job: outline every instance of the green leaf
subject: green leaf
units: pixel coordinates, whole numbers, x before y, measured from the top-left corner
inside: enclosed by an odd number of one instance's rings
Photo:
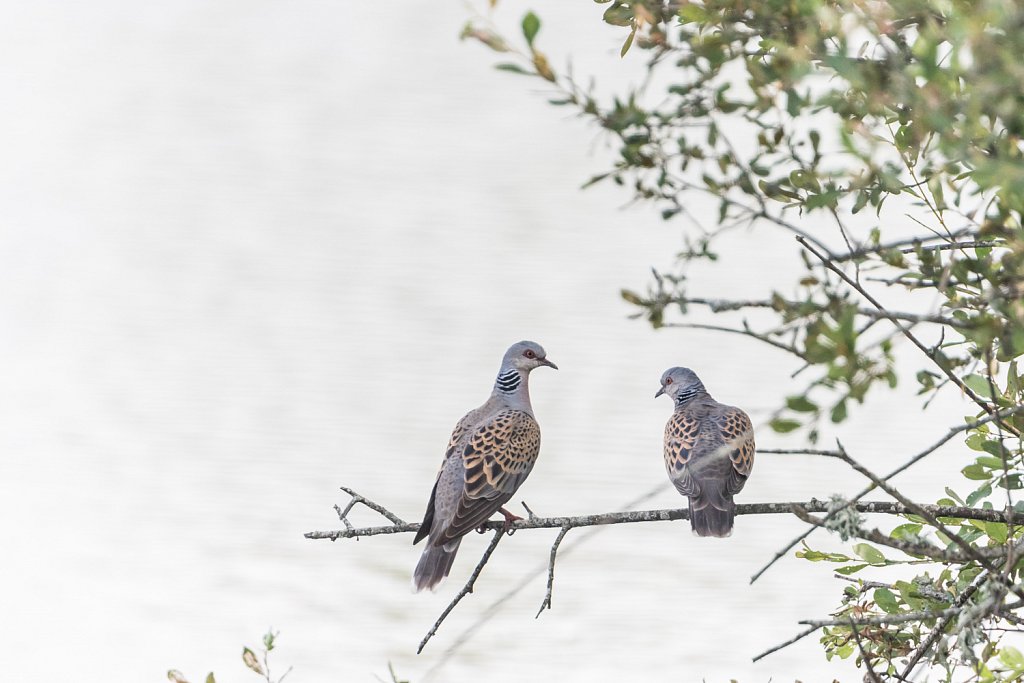
[[[636,26],[634,26],[620,50],[620,57],[624,57],[630,48],[634,40],[637,30]]]
[[[779,433],[787,433],[796,430],[801,426],[799,422],[792,420],[777,418],[771,421],[770,425],[773,430]]]
[[[974,480],[987,480],[991,478],[991,474],[978,464],[972,464],[962,469],[962,473],[966,478]]]
[[[972,374],[963,378],[963,382],[972,390],[980,396],[987,398],[992,397],[992,389],[987,378],[981,375],[976,374]]]
[[[526,14],[522,21],[522,28],[523,34],[528,44],[532,48],[534,40],[540,28],[541,24],[540,19],[531,11]]]
[[[636,305],[642,305],[643,301],[641,297],[633,291],[626,289],[622,289],[620,292],[620,296],[626,301],[631,304]]]
[[[1016,669],[1024,669],[1024,655],[1018,650],[1012,646],[1004,645],[1001,650],[999,656],[1000,661],[1007,666]]]
[[[702,23],[706,21],[708,16],[707,11],[705,8],[693,3],[684,3],[678,11],[678,14],[681,24],[692,23]]]
[[[879,550],[866,543],[859,543],[853,546],[854,552],[860,557],[871,564],[885,564],[885,557]]]
[[[847,410],[847,404],[845,400],[842,400],[836,404],[831,411],[830,418],[833,423],[839,423],[846,419],[848,413]]]
[[[811,549],[805,542],[803,549],[796,552],[796,556],[803,559],[814,562],[827,561],[840,563],[841,562],[851,562],[853,559],[841,553],[827,553]]]
[[[988,440],[981,445],[984,451],[995,457],[991,459],[985,459],[988,461],[995,460],[1000,464],[994,467],[1002,468],[1002,462],[1003,448],[1000,441],[996,440]]]
[[[1000,544],[1005,544],[1008,537],[1007,525],[1005,523],[995,522],[984,522],[984,531],[990,538]]]
[[[898,601],[894,594],[887,588],[882,587],[875,590],[873,594],[873,599],[878,607],[887,613],[891,614],[898,613],[900,610]]]
[[[860,564],[851,565],[844,567],[842,567],[835,569],[835,572],[842,575],[851,575],[869,566],[870,565],[862,563]]]
[[[818,406],[804,396],[790,396],[792,397],[787,397],[786,402],[788,408],[796,412],[813,412],[817,410]]]
[[[167,671],[167,678],[173,683],[188,683],[187,680],[181,672],[174,669],[172,669]]]
[[[920,535],[923,528],[922,524],[912,523],[906,523],[898,526],[890,532],[890,537],[897,539],[904,539]]]
[[[1002,458],[990,456],[978,456],[976,459],[976,463],[982,467],[988,469],[1003,469],[1003,463]]]
[[[799,189],[810,190],[816,192],[820,190],[820,184],[815,175],[808,171],[798,170],[791,172],[789,178],[792,185]]]
[[[980,500],[992,494],[992,484],[986,484],[979,487],[967,495],[967,503],[968,507],[971,507]]]
[[[984,451],[984,444],[987,439],[986,435],[979,433],[973,433],[965,440],[965,444],[969,448],[976,451]]]
[[[535,74],[516,64],[509,63],[496,64],[495,69],[508,72],[531,76]]]
[[[862,210],[866,205],[870,195],[866,192],[860,192],[857,196],[853,206],[851,210],[851,213],[855,214]]]
[[[633,13],[630,8],[622,5],[613,5],[606,10],[603,15],[603,19],[606,23],[617,26],[630,26],[633,19]]]
[[[851,641],[836,649],[836,654],[842,659],[847,659],[853,654],[855,650],[855,643]]]
[[[215,673],[211,672],[206,676],[205,683],[216,683],[215,679],[214,674]]]

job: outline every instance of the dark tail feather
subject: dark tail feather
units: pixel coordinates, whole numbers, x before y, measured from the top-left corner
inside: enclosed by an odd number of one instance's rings
[[[458,542],[451,550],[447,550],[442,546],[436,546],[429,540],[421,556],[414,571],[413,580],[414,591],[419,592],[425,588],[433,590],[447,577],[450,571],[458,549]]]
[[[708,503],[704,502],[702,507],[698,509],[695,506],[695,501],[691,499],[689,504],[691,528],[696,535],[703,537],[729,537],[732,532],[735,506],[731,501],[727,501],[728,510],[721,510]],[[698,506],[704,501],[697,501]]]

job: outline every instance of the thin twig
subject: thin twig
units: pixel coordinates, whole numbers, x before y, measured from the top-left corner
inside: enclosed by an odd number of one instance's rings
[[[359,494],[347,487],[341,485],[340,489],[351,496],[352,500],[346,508],[345,514],[357,503],[362,504],[380,514],[396,525],[406,525],[405,521],[389,510],[369,499]]]
[[[834,256],[836,261],[841,262],[849,260],[896,249],[900,249],[901,253],[914,253],[917,247],[908,245],[919,245],[922,249],[933,250],[944,250],[977,247],[1000,246],[1000,243],[992,242],[967,241],[936,245],[927,245],[923,242],[939,239],[948,239],[948,236],[928,235],[904,239],[871,247],[862,247],[844,254]],[[952,233],[953,238],[977,234],[968,228],[962,228]]]
[[[850,623],[851,631],[863,661],[867,669],[869,676],[868,676],[873,683],[882,683],[877,673],[874,669],[870,658],[865,650],[861,641],[859,632],[851,618]]]
[[[352,524],[348,519],[348,514],[357,502],[355,498],[352,498],[343,510],[335,503],[334,508],[338,515],[341,522],[343,522],[346,528],[350,530],[354,528]]]
[[[546,609],[551,609],[551,605],[554,577],[554,570],[557,551],[563,539],[572,527],[563,527],[552,545],[550,552],[547,585],[545,598],[542,602],[537,614],[535,618],[539,618],[540,614]]]
[[[790,639],[767,650],[753,657],[752,661],[756,662],[765,657],[788,646],[793,644],[816,631],[821,627],[817,626],[811,626]]]
[[[427,643],[436,633],[439,627],[459,602],[467,595],[473,592],[474,585],[482,570],[504,534],[504,529],[497,529],[491,541],[465,585],[453,599],[439,617],[420,643],[417,650],[417,654],[421,653]]]
[[[796,347],[792,345],[781,342],[765,334],[761,334],[748,329],[731,328],[729,327],[698,323],[664,323],[663,327],[670,328],[699,329],[724,332],[738,334],[751,337],[764,343],[788,352],[806,361],[806,355]]]

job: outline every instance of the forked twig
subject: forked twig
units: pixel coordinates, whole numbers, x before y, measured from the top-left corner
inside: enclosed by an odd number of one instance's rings
[[[353,525],[347,520],[348,515],[356,504],[361,504],[378,513],[390,521],[396,526],[405,526],[408,524],[403,519],[381,505],[357,493],[353,490],[345,486],[341,486],[340,489],[351,496],[351,499],[343,510],[339,509],[337,505],[334,506],[341,520],[346,524],[346,528],[351,529]]]

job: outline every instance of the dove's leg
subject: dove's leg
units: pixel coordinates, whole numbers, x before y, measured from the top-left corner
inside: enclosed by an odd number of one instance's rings
[[[502,514],[504,518],[503,532],[511,536],[514,531],[513,524],[517,521],[524,519],[524,518],[508,511],[504,507],[500,507],[498,512]],[[485,522],[476,529],[477,532],[483,534],[488,530],[486,528],[487,522]]]
[[[510,512],[503,507],[499,507],[499,512],[503,515],[505,519],[504,521],[503,532],[511,536],[514,532],[513,523],[523,519],[523,517],[514,514]]]

